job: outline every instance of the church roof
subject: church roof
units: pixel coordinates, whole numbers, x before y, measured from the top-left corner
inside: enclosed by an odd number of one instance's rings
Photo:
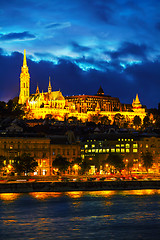
[[[104,92],[101,86],[100,85],[99,91],[98,89],[97,95],[104,95]]]

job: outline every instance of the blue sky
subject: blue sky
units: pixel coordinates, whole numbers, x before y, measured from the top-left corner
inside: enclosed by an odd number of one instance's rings
[[[141,103],[149,107],[157,107],[160,100],[160,62],[159,58],[160,54],[160,0],[111,0],[38,0],[9,0],[1,0],[0,19],[0,100],[7,100],[19,95],[19,78],[23,57],[23,52],[25,48],[27,52],[27,60],[31,77],[31,93],[34,93],[38,82],[40,90],[47,91],[49,75],[51,79],[53,90],[61,90],[64,95],[87,94],[95,94],[101,85],[106,95],[110,95],[114,97],[118,97],[122,103],[130,103],[138,92]]]

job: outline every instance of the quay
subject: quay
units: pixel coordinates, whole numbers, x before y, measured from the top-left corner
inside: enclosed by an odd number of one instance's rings
[[[0,193],[18,193],[39,192],[57,192],[78,191],[95,191],[116,190],[131,190],[152,189],[160,189],[160,181],[154,181],[148,180],[150,181],[98,181],[90,182],[92,181],[80,182],[51,182],[53,181],[45,182],[7,182],[5,183],[1,182],[0,185]]]

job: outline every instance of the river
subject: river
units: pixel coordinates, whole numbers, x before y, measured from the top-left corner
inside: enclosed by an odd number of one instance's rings
[[[36,192],[23,194],[19,193],[6,193],[0,194],[0,239],[34,240],[35,239],[54,239],[73,240],[79,239],[99,240],[104,239],[111,240],[118,239],[127,240],[131,239],[140,240],[153,240],[160,240],[160,190],[155,190],[138,190],[116,191],[92,191],[88,192],[84,191],[70,192]]]

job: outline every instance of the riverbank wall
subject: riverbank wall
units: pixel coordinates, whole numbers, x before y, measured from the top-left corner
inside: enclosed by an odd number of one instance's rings
[[[160,181],[109,181],[101,182],[103,181],[99,181],[95,182],[22,182],[4,183],[0,183],[0,193],[18,193],[39,192],[58,192],[77,191],[93,191],[114,190],[131,190],[152,189],[160,189]]]

